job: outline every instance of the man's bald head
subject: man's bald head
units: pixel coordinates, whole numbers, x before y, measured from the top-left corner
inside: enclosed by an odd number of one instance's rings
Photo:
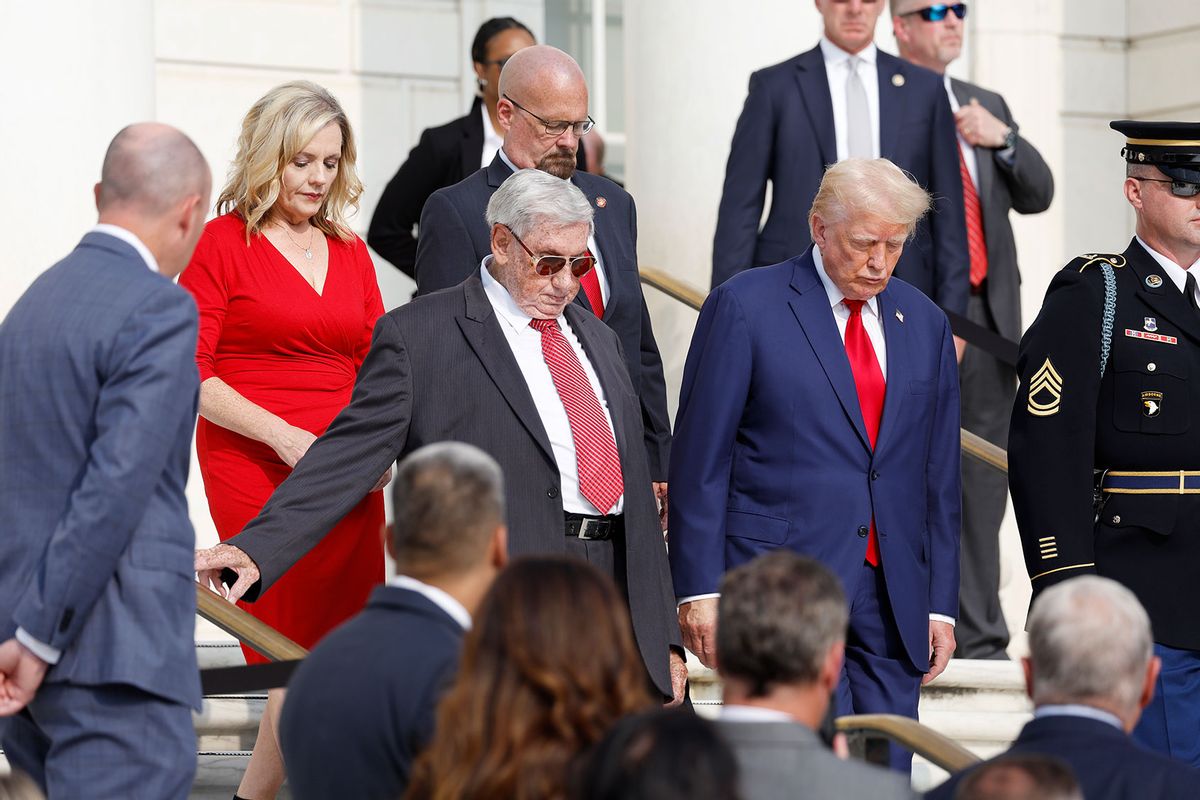
[[[578,64],[570,55],[559,49],[548,45],[536,45],[519,51],[509,58],[501,74],[499,88],[501,94],[508,93],[524,105],[527,101],[521,98],[526,96],[529,102],[536,101],[535,93],[556,94],[566,91],[575,92],[582,91],[586,99],[587,88],[585,76]]]
[[[552,46],[538,45],[520,50],[509,59],[500,76],[501,98],[497,106],[497,115],[505,134],[504,151],[518,169],[535,168],[565,179],[573,175],[580,138],[573,126],[588,119],[588,90],[582,70],[570,55]],[[546,123],[570,123],[550,132]]]
[[[110,143],[103,163],[101,181],[97,188],[97,208],[103,215],[120,207],[134,213],[154,215],[166,212],[190,195],[208,196],[210,173],[204,157],[191,139],[173,127],[158,123],[137,123],[122,129]]]

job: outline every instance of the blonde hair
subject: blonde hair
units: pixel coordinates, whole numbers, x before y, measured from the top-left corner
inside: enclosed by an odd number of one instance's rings
[[[847,159],[830,166],[823,177],[808,217],[811,234],[815,218],[819,216],[826,224],[842,222],[855,215],[871,215],[889,223],[906,226],[909,238],[913,235],[918,222],[931,207],[932,198],[911,176],[887,159]]]
[[[293,81],[276,86],[254,104],[244,118],[236,156],[230,167],[226,183],[217,200],[217,213],[236,212],[245,220],[247,241],[260,231],[279,196],[285,167],[320,130],[334,122],[341,129],[342,145],[338,171],[320,208],[310,222],[324,234],[346,241],[354,237],[346,218],[357,206],[363,187],[356,170],[356,147],[348,119],[339,102],[327,89],[309,81]]]

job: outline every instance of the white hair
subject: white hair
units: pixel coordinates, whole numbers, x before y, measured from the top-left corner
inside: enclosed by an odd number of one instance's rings
[[[591,234],[593,222],[593,210],[588,199],[580,189],[570,182],[536,169],[521,169],[506,179],[487,204],[486,219],[490,227],[502,223],[520,238],[527,236],[540,224],[550,224],[556,227],[587,223]]]

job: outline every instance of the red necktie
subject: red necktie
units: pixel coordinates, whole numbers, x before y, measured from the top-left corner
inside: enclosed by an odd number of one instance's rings
[[[580,493],[603,514],[609,514],[623,493],[622,469],[613,433],[594,390],[574,351],[554,319],[532,319],[529,325],[541,333],[542,353],[567,414],[575,446]]]
[[[861,311],[864,301],[843,299],[850,312],[845,334],[845,346],[854,378],[861,411],[870,444],[874,448],[879,428],[886,390],[886,383],[873,346],[864,328]],[[880,554],[874,518],[870,524],[865,560],[873,566],[879,566]]]
[[[982,222],[982,213],[981,204],[976,187],[971,177],[962,148],[960,145],[958,149],[963,190],[969,260],[969,280],[972,288],[978,288],[986,277],[988,269],[987,251]]]
[[[597,272],[597,268],[594,267],[580,278],[581,286],[589,302],[593,311],[598,318],[603,318],[605,309],[601,289],[598,278]],[[590,249],[588,253],[590,256]]]

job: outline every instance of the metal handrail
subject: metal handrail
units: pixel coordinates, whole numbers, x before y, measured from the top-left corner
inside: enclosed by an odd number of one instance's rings
[[[252,616],[197,582],[197,612],[200,616],[272,661],[285,661],[304,659],[308,651],[265,623]]]
[[[954,774],[979,762],[980,758],[944,735],[910,718],[887,714],[865,714],[840,717],[835,720],[836,729],[841,732],[851,734],[862,732],[884,736],[908,750],[921,756],[933,764]]]
[[[695,310],[700,310],[706,296],[704,292],[654,267],[640,267],[641,282],[656,289]],[[961,447],[963,452],[1005,473],[1008,471],[1007,452],[1001,448],[965,429],[961,429]]]

